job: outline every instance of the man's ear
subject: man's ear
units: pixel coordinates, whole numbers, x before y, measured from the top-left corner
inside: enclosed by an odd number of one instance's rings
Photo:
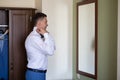
[[[38,25],[41,25],[41,21],[40,22],[39,20]]]

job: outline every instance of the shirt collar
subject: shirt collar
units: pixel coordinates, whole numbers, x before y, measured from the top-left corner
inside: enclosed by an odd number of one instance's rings
[[[34,33],[39,35],[40,36],[42,37],[40,38],[44,38],[44,36],[39,34],[36,30],[37,29],[36,25],[33,29],[33,31]]]
[[[36,25],[33,29],[33,32],[36,34],[40,35],[42,39],[43,37],[44,39],[44,36],[39,34],[36,30],[37,29]]]
[[[36,34],[40,34],[35,30],[37,29],[36,25],[33,29],[33,32]]]
[[[33,31],[36,31],[37,27],[35,26],[33,29]]]

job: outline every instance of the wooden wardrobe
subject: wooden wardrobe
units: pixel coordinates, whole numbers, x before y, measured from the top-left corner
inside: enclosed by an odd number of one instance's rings
[[[9,30],[9,80],[25,80],[25,74],[27,62],[25,47],[24,45],[25,41],[25,40],[27,36],[32,30],[33,26],[31,20],[32,22],[32,17],[35,13],[35,9],[31,8],[10,8],[0,7],[0,26],[8,26]]]

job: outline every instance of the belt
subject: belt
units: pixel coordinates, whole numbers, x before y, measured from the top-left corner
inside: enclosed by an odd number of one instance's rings
[[[28,68],[26,69],[34,72],[46,73],[48,71],[46,70],[41,70]]]

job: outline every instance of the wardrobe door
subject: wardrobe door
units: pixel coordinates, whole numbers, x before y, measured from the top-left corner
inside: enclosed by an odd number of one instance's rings
[[[9,13],[9,80],[25,80],[25,74],[27,62],[26,54],[24,44],[26,38],[30,30],[32,29],[31,26],[30,20],[32,15],[33,15],[33,11],[31,10],[10,10]]]
[[[8,19],[7,12],[6,10],[0,10],[0,25],[7,25],[8,23],[7,24],[8,20],[7,17]]]

